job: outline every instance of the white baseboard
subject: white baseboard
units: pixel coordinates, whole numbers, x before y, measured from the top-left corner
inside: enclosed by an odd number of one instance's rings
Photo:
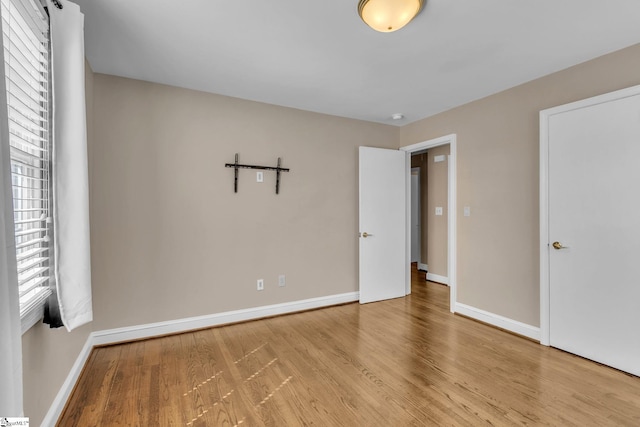
[[[50,407],[41,424],[41,427],[55,426],[78,379],[87,361],[93,347],[91,333],[85,343],[69,373]]]
[[[541,336],[539,327],[536,327],[486,311],[474,307],[459,303],[455,303],[455,312],[474,319],[506,330],[529,338],[536,341],[540,341]]]
[[[142,339],[216,326],[232,323],[257,319],[347,303],[359,301],[359,292],[347,293],[252,308],[182,319],[93,332],[89,336],[77,359],[43,420],[41,427],[55,426],[91,352],[94,346],[104,345],[127,341]]]
[[[418,266],[417,264],[418,270],[423,271],[428,271],[428,265],[423,263],[418,262]]]
[[[324,307],[357,301],[359,300],[359,292],[347,293],[265,306],[182,319],[134,326],[100,331],[92,333],[93,337],[93,345],[103,345],[126,341],[135,340],[199,329],[284,314]]]
[[[448,277],[430,273],[427,273],[426,280],[431,281],[447,285],[449,285],[449,282]]]

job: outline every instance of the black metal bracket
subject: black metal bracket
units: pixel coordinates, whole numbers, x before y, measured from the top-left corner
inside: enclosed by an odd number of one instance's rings
[[[267,170],[276,171],[276,194],[279,194],[280,178],[281,172],[288,172],[291,170],[288,168],[281,168],[281,158],[277,158],[277,166],[275,167],[254,165],[239,164],[239,156],[237,152],[235,155],[235,163],[226,163],[224,167],[234,168],[234,192],[237,193],[238,191],[238,169],[250,169]]]
[[[52,3],[59,9],[63,9],[63,7],[62,3],[58,0],[52,0]]]

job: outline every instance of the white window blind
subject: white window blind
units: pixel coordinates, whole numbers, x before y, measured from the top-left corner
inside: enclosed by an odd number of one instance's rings
[[[36,308],[41,306],[50,293],[50,269],[52,224],[50,210],[51,197],[50,188],[50,179],[49,76],[49,29],[48,18],[40,5],[33,0],[1,0],[1,6],[10,142],[17,265],[21,318],[25,317]]]

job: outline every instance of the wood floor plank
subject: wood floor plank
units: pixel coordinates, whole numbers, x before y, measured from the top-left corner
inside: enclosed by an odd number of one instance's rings
[[[450,313],[447,287],[429,282],[414,268],[412,272],[413,293],[404,298],[363,305],[351,304],[137,342],[94,349],[60,420],[58,426],[175,426],[190,427],[213,426],[408,426],[441,425],[464,426],[489,425],[640,426],[640,378],[616,370]]]
[[[114,349],[108,354],[95,349],[89,356],[85,370],[91,365],[92,374],[95,381],[82,381],[77,383],[74,391],[67,404],[64,414],[68,408],[78,408],[81,410],[75,410],[71,413],[67,422],[71,425],[80,425],[85,426],[100,425],[104,411],[104,406],[106,390],[109,386],[117,367],[117,357],[118,349]]]

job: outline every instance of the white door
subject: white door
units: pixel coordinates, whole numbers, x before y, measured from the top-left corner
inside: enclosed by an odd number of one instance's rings
[[[406,152],[402,151],[365,147],[360,147],[359,152],[359,275],[360,303],[366,303],[405,296],[406,230],[405,226],[406,216]]]
[[[566,111],[550,115],[548,120],[549,174],[549,218],[549,342],[553,346],[640,376],[640,101],[640,94],[603,102],[601,97]]]
[[[420,168],[412,168],[411,173],[411,262],[420,262],[420,225],[420,177]]]

